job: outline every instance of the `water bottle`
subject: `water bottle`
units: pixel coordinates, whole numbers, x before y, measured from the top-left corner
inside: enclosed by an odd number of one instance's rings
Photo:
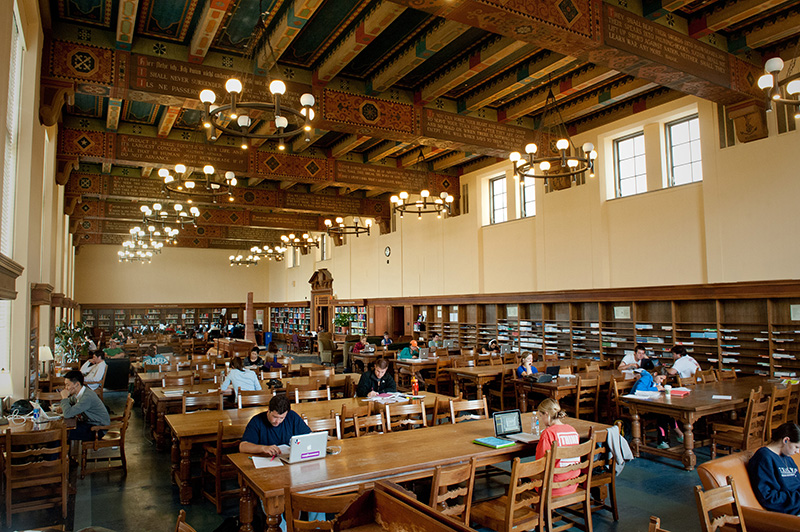
[[[532,434],[537,437],[541,436],[540,435],[540,427],[538,415],[534,412],[534,421],[532,427]]]
[[[34,406],[33,411],[33,421],[34,423],[38,423],[40,422],[41,412],[41,408],[38,402],[34,402],[33,405]]]
[[[416,376],[412,376],[412,394],[414,395],[418,395],[419,391],[419,385]]]

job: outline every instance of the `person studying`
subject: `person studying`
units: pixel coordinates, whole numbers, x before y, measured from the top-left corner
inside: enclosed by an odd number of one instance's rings
[[[388,365],[387,359],[380,358],[375,361],[374,370],[369,370],[363,373],[356,388],[357,397],[373,397],[381,393],[397,392],[396,384],[392,376],[387,373]]]

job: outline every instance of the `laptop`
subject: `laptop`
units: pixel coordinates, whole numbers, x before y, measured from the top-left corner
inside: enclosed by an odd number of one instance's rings
[[[511,346],[509,345],[501,345],[500,348],[500,354],[506,354],[511,352]]]
[[[529,443],[538,441],[539,437],[522,431],[522,426],[520,410],[512,410],[492,413],[492,417],[494,424],[494,430],[496,438],[504,439],[524,443]]]
[[[420,360],[424,360],[428,358],[430,349],[428,348],[420,348],[418,357]]]
[[[545,373],[555,377],[559,375],[560,370],[560,366],[547,366],[545,372]]]
[[[444,340],[443,343],[443,347],[448,349],[456,347],[455,346],[455,341],[453,340]]]
[[[286,463],[291,464],[313,460],[325,457],[327,448],[328,432],[314,432],[309,434],[294,436],[290,439],[288,455],[284,446],[280,459]]]

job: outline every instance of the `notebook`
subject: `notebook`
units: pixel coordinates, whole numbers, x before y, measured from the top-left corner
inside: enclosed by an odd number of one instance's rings
[[[309,434],[294,436],[290,439],[288,455],[283,448],[280,459],[286,463],[291,464],[313,460],[325,457],[326,453],[328,432],[314,432]]]
[[[494,424],[495,438],[524,443],[530,443],[539,440],[539,436],[522,432],[522,426],[520,410],[516,409],[512,410],[492,413],[492,417]]]

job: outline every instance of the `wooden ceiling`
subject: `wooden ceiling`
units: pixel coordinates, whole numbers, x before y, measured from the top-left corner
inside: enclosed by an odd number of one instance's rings
[[[691,93],[724,104],[763,100],[754,83],[766,59],[779,54],[788,59],[800,35],[800,0],[613,0],[394,0],[40,0],[47,37],[42,64],[42,116],[45,123],[59,119],[59,177],[67,186],[67,210],[72,216],[76,244],[119,244],[140,216],[140,204],[164,199],[157,170],[183,161],[199,167],[206,160],[240,177],[233,201],[216,204],[196,200],[202,214],[197,226],[182,230],[179,246],[240,248],[273,242],[286,231],[322,231],[324,217],[349,214],[374,217],[385,230],[390,215],[389,196],[401,190],[460,193],[459,175],[493,163],[520,149],[539,123],[548,91],[552,89],[570,133],[575,134]],[[248,151],[241,150],[238,139],[222,134],[209,141],[202,130],[199,91],[211,87],[221,98],[225,79],[236,74],[245,84],[245,91],[265,95],[266,79],[279,77],[288,83],[287,101],[296,102],[302,92],[314,92],[318,111],[309,143],[299,136],[281,153],[274,142],[254,143]],[[264,119],[253,126],[267,132],[275,125]]]

